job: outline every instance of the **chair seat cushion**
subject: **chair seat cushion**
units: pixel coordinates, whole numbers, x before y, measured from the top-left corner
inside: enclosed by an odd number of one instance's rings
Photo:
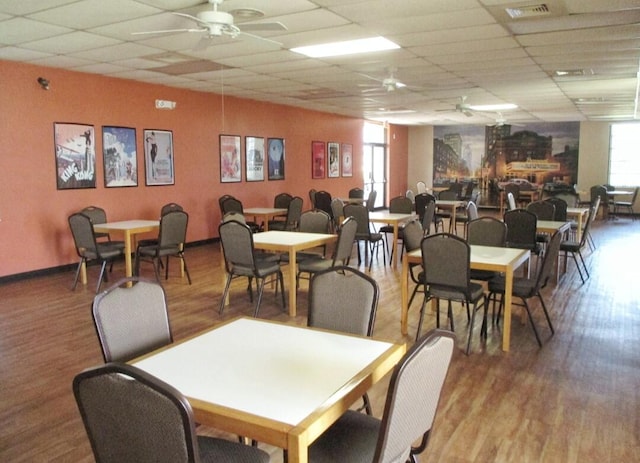
[[[499,275],[499,273],[494,271],[484,270],[471,269],[470,272],[470,279],[473,280],[477,280],[486,281],[490,280],[498,275]]]
[[[461,300],[466,300],[466,295],[458,289],[443,286],[429,285],[429,294],[433,297],[442,299]],[[471,282],[469,286],[470,300],[473,302],[477,301],[484,293],[484,289],[482,285]]]
[[[380,421],[373,417],[350,409],[341,417],[309,447],[309,461],[316,463],[335,463],[339,462],[360,463],[372,463],[380,429]]]
[[[98,243],[97,245],[100,256],[105,259],[116,257],[121,254],[123,249],[117,245],[113,245],[110,243]],[[96,258],[97,256],[92,251],[87,251],[87,258]]]
[[[333,263],[332,259],[325,259],[320,257],[318,258],[313,258],[305,259],[298,264],[299,271],[304,272],[316,273],[330,268],[332,267]]]
[[[573,241],[563,241],[560,246],[560,250],[562,251],[571,252],[578,252],[580,249],[580,243]]]
[[[197,436],[198,446],[201,458],[200,461],[204,463],[215,463],[229,461],[241,463],[267,463],[270,461],[267,453],[255,447],[247,445],[243,445],[223,439],[204,436]]]
[[[526,298],[531,296],[535,287],[536,282],[535,279],[525,278],[514,278],[513,285],[512,295],[519,297]],[[490,281],[488,286],[491,293],[505,293],[505,279],[503,275],[499,275]]]

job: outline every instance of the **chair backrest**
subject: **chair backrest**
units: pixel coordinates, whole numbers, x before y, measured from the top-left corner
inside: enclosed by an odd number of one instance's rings
[[[423,181],[418,181],[416,185],[418,195],[419,194],[428,192],[427,191],[426,183]]]
[[[413,204],[410,199],[405,196],[398,196],[390,199],[389,210],[390,213],[404,213],[408,214],[412,213],[414,208]]]
[[[358,335],[369,336],[373,334],[379,295],[377,282],[367,275],[351,267],[341,266],[315,273],[310,280],[309,291],[308,326],[337,331]]]
[[[435,198],[434,201],[428,203],[425,209],[425,211],[421,221],[423,233],[426,237],[430,232],[431,226],[434,221],[436,205]]]
[[[107,222],[107,218],[106,211],[102,208],[95,206],[90,206],[83,208],[80,212],[87,216],[91,219],[91,224],[102,224]],[[95,233],[96,239],[101,238],[107,237],[110,235],[107,233]]]
[[[344,215],[347,217],[353,217],[357,222],[357,226],[356,239],[366,239],[370,237],[370,229],[369,212],[368,208],[363,205],[357,204],[348,204],[344,206]]]
[[[96,461],[105,463],[126,462],[148,462],[169,461],[177,463],[198,463],[200,459],[192,410],[186,398],[174,388],[140,369],[133,366],[119,363],[109,363],[80,373],[73,379],[73,391]]]
[[[469,201],[467,204],[466,208],[467,220],[469,221],[474,220],[478,218],[478,211],[476,203],[473,201]]]
[[[561,198],[555,196],[546,199],[545,202],[553,204],[555,208],[554,215],[552,220],[556,221],[560,221],[564,222],[567,221],[567,211],[568,205],[566,201]]]
[[[333,219],[335,221],[336,229],[338,229],[340,224],[339,222],[343,219],[344,213],[343,211],[344,205],[343,201],[339,198],[333,198],[331,202],[331,207]]]
[[[351,256],[358,226],[356,219],[352,217],[348,217],[342,221],[339,230],[339,234],[337,243],[334,249],[332,266],[346,265]]]
[[[221,203],[221,209],[222,215],[232,211],[236,212],[243,213],[243,206],[241,201],[236,198],[231,196],[227,196]]]
[[[306,211],[301,214],[298,231],[310,233],[328,233],[331,219],[327,213],[321,210],[312,210],[310,211]]]
[[[287,209],[287,216],[286,220],[288,229],[296,229],[299,223],[302,211],[303,203],[303,199],[298,196],[291,198],[288,204]]]
[[[455,235],[446,233],[441,233],[427,236],[421,241],[423,267],[425,278],[425,284],[451,289],[467,295],[470,281],[470,248],[465,240]]]
[[[555,232],[546,247],[542,263],[536,279],[535,287],[533,290],[534,294],[538,292],[541,288],[545,287],[548,282],[553,276],[553,268],[557,260],[560,249],[562,238],[562,234],[559,232]]]
[[[315,193],[315,208],[323,211],[327,213],[332,219],[333,217],[331,206],[332,196],[326,191],[322,190]]]
[[[555,205],[547,201],[542,200],[538,201],[533,201],[527,205],[526,210],[535,214],[538,220],[554,220],[555,214]]]
[[[424,233],[421,223],[416,219],[414,219],[405,224],[403,231],[403,243],[406,251],[409,252],[420,248],[421,243]]]
[[[537,218],[535,214],[523,209],[515,209],[504,213],[504,221],[507,226],[507,246],[521,248],[534,249],[536,245],[537,229]]]
[[[105,362],[118,361],[124,362],[171,343],[173,339],[171,332],[167,308],[165,291],[159,283],[135,277],[129,277],[121,280],[94,298],[92,309],[93,319]],[[127,288],[129,282],[135,283]]]
[[[455,344],[455,335],[447,330],[432,330],[414,344],[395,367],[389,383],[380,431],[373,462],[378,463],[408,462],[412,444],[422,437],[421,451],[426,446],[434,421],[443,387],[452,357]]]
[[[245,268],[251,271],[255,269],[253,237],[250,227],[246,224],[231,220],[220,224],[218,228],[219,235],[224,255],[226,271],[231,274],[235,267]]]
[[[409,199],[412,203],[415,201],[415,194],[412,189],[408,189],[405,193],[405,197]]]
[[[76,251],[79,257],[92,258],[97,257],[97,248],[96,237],[93,230],[93,225],[90,217],[80,212],[69,215],[68,221],[74,240]]]
[[[374,210],[377,197],[377,191],[373,190],[371,190],[366,201],[366,206],[369,211],[373,211]]]
[[[293,196],[288,193],[278,193],[274,198],[274,208],[288,208],[290,203],[293,198]]]
[[[635,187],[635,190],[634,188],[633,193],[630,200],[630,204],[633,206],[635,202],[638,195],[638,193],[640,189],[640,187]]]
[[[316,190],[314,189],[310,189],[308,195],[309,193],[309,197],[312,209],[313,208],[315,208],[315,200]]]
[[[188,214],[183,211],[173,211],[165,214],[161,217],[160,221],[159,238],[158,236],[159,249],[175,247],[185,243],[188,223]]]
[[[605,208],[609,207],[608,206],[608,199],[607,190],[604,186],[600,185],[595,185],[590,188],[590,197],[592,205],[599,196],[600,200],[600,204]]]
[[[579,195],[575,193],[567,192],[563,192],[561,193],[555,194],[551,199],[555,198],[558,199],[564,200],[567,205],[567,207],[577,207],[579,202]]]
[[[349,190],[348,195],[349,198],[360,199],[364,199],[364,191],[362,188],[356,187]]]
[[[590,208],[588,217],[581,235],[580,247],[582,248],[586,243],[589,233],[591,225],[597,215],[600,204],[600,197],[596,197],[594,204]]]
[[[229,194],[224,194],[218,198],[219,207],[220,207],[221,216],[224,216],[225,213],[230,211],[226,211],[223,205],[225,201],[229,198],[232,198],[233,196]]]
[[[502,221],[493,217],[480,217],[467,223],[467,242],[471,245],[491,246],[502,247],[506,246],[507,230],[507,225]]]
[[[454,190],[442,190],[438,195],[438,199],[443,200],[458,200],[459,198],[459,194]]]
[[[238,212],[234,211],[230,211],[232,212],[228,212],[223,216],[222,221],[225,222],[232,220],[238,221],[238,222],[246,224],[246,217],[242,214]]]
[[[514,195],[512,192],[508,192],[507,194],[507,198],[508,210],[514,210],[517,208]]]
[[[435,196],[425,192],[424,193],[420,193],[416,195],[414,200],[416,213],[421,220],[423,218],[426,206],[431,202],[435,202],[436,200]]]
[[[178,211],[182,211],[184,210],[182,206],[176,203],[169,203],[164,205],[161,209],[160,217],[161,215],[161,217],[169,212]]]
[[[460,199],[461,195],[462,197],[463,184],[456,182],[451,184],[450,184],[447,190],[445,191],[450,191],[455,193],[456,197],[456,199]]]
[[[470,181],[465,184],[463,193],[462,194],[462,199],[466,199],[467,200],[471,199],[474,192],[474,190],[475,186],[473,181]]]
[[[512,193],[515,200],[519,197],[520,193],[520,186],[514,183],[506,183],[503,188],[505,195],[508,195],[508,193]]]

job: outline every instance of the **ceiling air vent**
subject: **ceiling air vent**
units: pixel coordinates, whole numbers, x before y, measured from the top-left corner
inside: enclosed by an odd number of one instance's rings
[[[544,16],[550,15],[550,11],[549,7],[545,4],[538,4],[536,5],[532,5],[514,8],[505,8],[506,13],[513,19],[518,19],[535,17]]]

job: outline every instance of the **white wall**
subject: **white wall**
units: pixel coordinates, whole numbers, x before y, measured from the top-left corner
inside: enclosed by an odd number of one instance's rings
[[[408,163],[408,174],[407,178],[408,184],[407,188],[411,189],[416,192],[416,185],[418,181],[424,181],[427,186],[432,186],[433,180],[433,126],[409,126],[408,141],[409,156]]]

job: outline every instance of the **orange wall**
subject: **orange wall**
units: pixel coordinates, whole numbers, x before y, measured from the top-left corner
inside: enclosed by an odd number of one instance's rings
[[[219,219],[218,196],[227,193],[239,197],[247,207],[272,205],[274,194],[284,191],[303,197],[307,209],[309,188],[325,189],[335,195],[345,195],[351,187],[363,185],[362,172],[355,168],[353,178],[311,179],[311,141],[316,140],[353,144],[354,165],[359,167],[362,157],[362,120],[284,106],[229,97],[224,97],[224,115],[220,95],[198,92],[0,60],[0,171],[2,175],[0,202],[0,224],[2,248],[0,264],[0,277],[77,262],[67,222],[67,216],[87,205],[97,205],[106,209],[110,221],[134,218],[156,218],[162,205],[171,201],[181,203],[190,214],[188,242],[216,237]],[[219,161],[219,137],[221,133],[241,136],[244,151],[244,135],[285,138],[286,149],[285,180],[220,184]],[[57,190],[53,140],[53,122],[74,122],[94,125],[96,138],[96,189]],[[101,129],[103,125],[134,127],[137,131],[138,167],[140,173],[137,187],[106,189],[104,185]],[[142,134],[144,129],[173,130],[175,169],[175,186],[145,186]],[[402,166],[399,193],[406,188],[407,139],[406,128],[395,127],[400,134],[392,143],[390,165],[394,169]],[[178,106],[172,111],[154,109],[155,98],[176,101]],[[50,80],[50,91],[42,90],[36,81],[40,75]]]

